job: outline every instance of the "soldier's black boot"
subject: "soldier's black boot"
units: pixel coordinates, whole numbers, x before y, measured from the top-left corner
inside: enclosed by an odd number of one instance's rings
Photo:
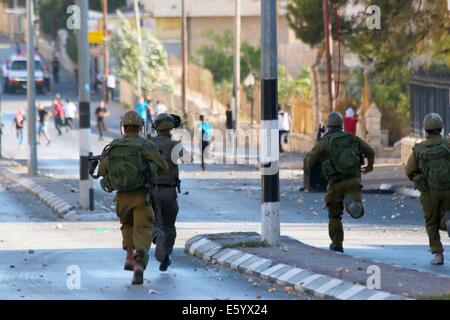
[[[132,285],[141,285],[143,284],[144,276],[143,278],[145,266],[144,259],[145,254],[141,252],[137,252],[134,258],[135,259],[134,266],[134,272],[132,281]]]
[[[167,271],[168,267],[170,266],[172,262],[170,258],[170,255],[166,255],[166,256],[162,261],[160,265],[159,270],[163,272],[166,271]]]
[[[450,211],[447,211],[445,214],[444,219],[447,227],[447,231],[449,238],[450,236]]]
[[[165,248],[165,240],[166,238],[164,233],[160,233],[156,238],[155,245],[155,256],[158,262],[159,261],[161,264],[167,255]]]
[[[132,247],[127,247],[123,249],[125,249],[127,254],[126,259],[124,265],[124,270],[131,271],[135,270],[134,269],[134,261],[133,257],[134,251]]]
[[[331,245],[330,243],[329,249],[332,251],[343,253],[344,253],[344,249],[341,247],[339,247],[335,245],[332,243]]]

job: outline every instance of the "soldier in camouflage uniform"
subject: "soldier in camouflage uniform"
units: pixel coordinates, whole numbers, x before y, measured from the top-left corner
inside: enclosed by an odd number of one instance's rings
[[[123,242],[123,248],[127,253],[124,270],[134,271],[132,284],[142,284],[144,271],[148,263],[148,254],[151,245],[154,214],[148,195],[151,182],[142,184],[133,190],[122,191],[118,189],[115,197],[116,209],[117,214],[120,219]],[[157,151],[154,145],[139,135],[144,123],[142,118],[134,111],[129,111],[123,117],[124,138],[113,140],[110,150],[117,144],[121,144],[124,153],[128,146],[139,146],[140,153],[135,155],[145,158],[141,161],[148,164],[142,168],[141,176],[155,176],[151,168],[161,171],[167,171],[168,169],[166,162]],[[104,177],[101,181],[102,187],[107,185],[108,181],[115,178],[127,180],[127,166],[133,161],[129,159],[134,155],[125,155],[121,156],[123,162],[120,164],[121,172],[121,177],[117,177],[117,173],[112,173],[113,169],[112,161],[117,161],[118,156],[109,155],[110,151],[103,155],[99,165],[98,175]],[[112,188],[109,191],[117,190]],[[133,181],[128,181],[128,183],[133,183]]]
[[[432,265],[444,265],[444,249],[440,240],[439,230],[446,231],[450,238],[450,140],[441,136],[443,125],[443,121],[439,114],[431,113],[424,118],[424,127],[426,134],[426,140],[414,146],[413,152],[408,160],[405,170],[409,179],[413,181],[417,189],[421,192],[420,199],[424,212],[425,224],[431,250],[435,256],[431,261]]]
[[[179,192],[180,184],[178,162],[179,158],[185,162],[190,162],[191,158],[190,153],[183,148],[180,141],[176,141],[172,140],[171,130],[180,125],[175,116],[167,113],[163,113],[154,118],[154,128],[157,132],[157,136],[149,139],[151,141],[168,164],[169,170],[158,177],[158,182],[153,193],[155,208],[155,223],[153,233],[153,241],[156,245],[155,254],[157,260],[160,261],[160,271],[166,271],[171,264],[171,256],[176,237],[176,229],[175,224],[179,208],[177,200],[177,188]]]
[[[372,171],[375,157],[375,152],[368,144],[359,138],[349,133],[343,132],[343,119],[340,113],[333,112],[329,114],[327,124],[327,132],[317,143],[312,150],[307,156],[305,163],[310,168],[314,167],[319,161],[321,164],[322,172],[328,183],[325,201],[329,215],[329,235],[331,239],[330,250],[340,252],[344,252],[343,248],[344,234],[342,222],[342,216],[344,208],[355,219],[361,218],[364,213],[362,201],[361,166],[365,157],[369,163],[363,169],[363,173],[367,173]]]

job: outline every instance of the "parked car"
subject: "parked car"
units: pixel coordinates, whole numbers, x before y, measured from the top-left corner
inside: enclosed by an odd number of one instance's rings
[[[8,88],[9,92],[14,93],[18,91],[22,90],[26,91],[28,86],[27,81],[27,57],[20,55],[13,55],[10,60],[8,79]],[[44,74],[42,65],[40,57],[36,55],[35,60],[35,78],[36,92],[42,95],[45,91],[44,80]]]

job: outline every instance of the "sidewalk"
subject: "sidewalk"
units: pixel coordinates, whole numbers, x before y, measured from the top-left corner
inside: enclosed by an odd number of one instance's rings
[[[19,184],[45,204],[52,209],[57,217],[69,220],[117,220],[111,199],[102,199],[94,202],[95,210],[91,211],[80,208],[78,200],[79,194],[79,181],[73,178],[59,177],[53,174],[41,175],[31,178],[27,174],[27,168],[14,160],[0,159],[0,174],[15,183]]]
[[[256,278],[262,279],[282,287],[285,292],[294,291],[301,293],[307,292],[321,298],[344,300],[393,300],[416,299],[436,299],[449,298],[450,290],[450,277],[445,277],[435,274],[413,270],[366,259],[362,259],[313,247],[288,237],[282,237],[280,246],[276,247],[264,246],[258,233],[237,233],[208,234],[195,236],[186,242],[185,251],[189,254],[207,261],[212,264],[219,264]],[[379,270],[379,290],[368,288],[366,284],[376,284],[372,276],[374,271]]]

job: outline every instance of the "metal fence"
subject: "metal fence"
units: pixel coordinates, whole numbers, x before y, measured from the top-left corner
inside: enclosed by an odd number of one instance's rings
[[[437,113],[441,115],[444,121],[444,125],[445,135],[448,135],[450,131],[450,72],[439,72],[427,71],[420,69],[410,78],[410,118],[411,134],[417,136],[421,136],[423,132],[423,119],[425,115],[431,112]]]

